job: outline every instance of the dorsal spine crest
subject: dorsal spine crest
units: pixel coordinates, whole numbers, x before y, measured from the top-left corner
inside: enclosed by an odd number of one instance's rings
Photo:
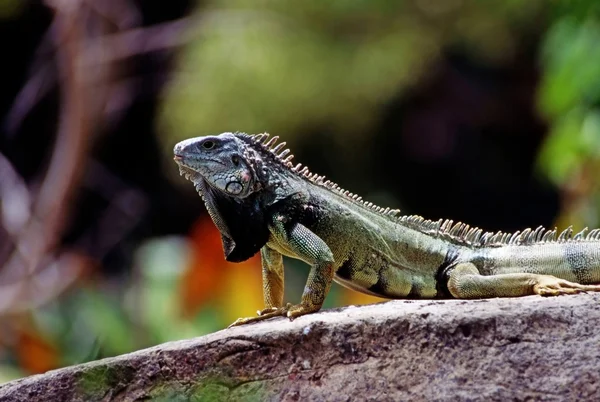
[[[380,215],[388,217],[394,221],[426,234],[460,244],[478,247],[498,247],[510,245],[531,245],[548,243],[576,241],[600,241],[600,228],[589,231],[585,228],[574,235],[572,226],[568,227],[557,235],[557,229],[546,229],[541,225],[534,230],[530,228],[512,233],[499,232],[485,232],[481,229],[461,222],[455,222],[451,219],[432,221],[417,215],[400,215],[400,210],[380,207],[370,202],[366,202],[360,196],[342,188],[335,183],[316,173],[310,172],[308,168],[300,163],[294,166],[291,162],[294,156],[289,149],[284,149],[287,142],[282,142],[277,145],[278,136],[271,137],[268,133],[253,135],[237,133],[241,138],[245,138],[258,145],[261,150],[267,152],[279,163],[293,172],[315,184],[328,189]]]
[[[376,213],[390,218],[394,218],[401,212],[397,209],[383,208],[376,205],[371,202],[366,202],[361,197],[342,188],[335,183],[316,173],[310,172],[308,168],[300,163],[294,166],[291,162],[293,156],[289,149],[284,149],[286,142],[277,143],[279,136],[270,137],[268,133],[263,133],[255,135],[246,135],[239,133],[237,134],[243,137],[250,138],[253,143],[258,145],[264,151],[268,152],[275,160],[295,173],[317,185],[324,187],[339,194],[344,197]]]

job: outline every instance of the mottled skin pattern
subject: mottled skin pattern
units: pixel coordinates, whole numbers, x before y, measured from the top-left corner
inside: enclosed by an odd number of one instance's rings
[[[267,134],[251,135],[224,133],[219,135],[194,138],[177,143],[173,153],[183,175],[194,183],[222,237],[226,260],[242,261],[261,251],[265,308],[255,317],[238,319],[232,326],[283,315],[291,319],[320,309],[333,281],[361,292],[388,298],[434,298],[438,297],[475,298],[522,296],[531,294],[556,295],[600,290],[600,265],[600,229],[572,236],[571,228],[556,237],[556,232],[541,228],[514,233],[484,233],[479,229],[450,221],[429,221],[417,216],[398,216],[397,211],[376,207],[302,167],[293,165],[284,142],[276,146],[277,136],[269,140]],[[312,267],[299,305],[284,304],[283,296],[284,282],[283,255],[302,260]]]

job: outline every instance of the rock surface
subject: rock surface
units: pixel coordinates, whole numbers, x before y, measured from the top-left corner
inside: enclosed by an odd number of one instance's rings
[[[0,401],[121,401],[154,400],[162,401],[301,400],[336,401],[373,400],[503,400],[600,400],[600,294],[546,298],[534,296],[510,299],[427,301],[393,301],[373,305],[331,310],[299,318],[291,323],[281,318],[222,331],[195,339],[168,343],[117,357],[57,370],[0,385]]]

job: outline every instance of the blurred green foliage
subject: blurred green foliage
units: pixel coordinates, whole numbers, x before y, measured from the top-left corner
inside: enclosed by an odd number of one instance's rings
[[[5,19],[13,18],[17,16],[19,12],[26,3],[22,0],[0,0],[0,20]]]
[[[560,184],[570,177],[581,161],[590,158],[597,158],[600,154],[600,117],[598,107],[600,103],[600,62],[600,25],[600,21],[591,18],[583,20],[568,16],[558,20],[549,30],[543,45],[542,60],[544,75],[540,88],[540,110],[548,117],[552,124],[551,136],[544,151],[541,155],[542,164],[553,180]]]
[[[202,34],[184,49],[179,61],[177,75],[168,92],[164,103],[162,124],[169,141],[202,134],[229,131],[261,132],[267,129],[271,132],[285,132],[287,138],[307,127],[325,126],[344,136],[368,129],[378,116],[384,103],[408,90],[430,72],[443,49],[450,46],[466,47],[476,57],[499,62],[514,57],[513,50],[519,31],[527,31],[545,3],[541,1],[397,1],[367,1],[325,2],[314,0],[290,4],[286,1],[268,1],[254,2],[239,0],[235,1],[215,1],[198,11]]]
[[[600,187],[597,178],[600,172],[600,45],[600,4],[596,1],[570,2],[573,7],[567,7],[562,3],[557,6],[554,20],[544,36],[540,60],[543,76],[539,91],[539,108],[550,124],[550,133],[539,157],[539,169],[565,192],[565,203],[562,216],[557,221],[582,226],[600,224]]]

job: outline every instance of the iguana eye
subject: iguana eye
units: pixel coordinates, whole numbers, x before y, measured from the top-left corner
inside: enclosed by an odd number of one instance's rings
[[[213,141],[207,140],[202,143],[202,147],[205,149],[210,149],[214,148],[215,143]]]
[[[238,155],[233,155],[231,158],[232,162],[235,166],[239,166],[240,162],[240,159]]]

